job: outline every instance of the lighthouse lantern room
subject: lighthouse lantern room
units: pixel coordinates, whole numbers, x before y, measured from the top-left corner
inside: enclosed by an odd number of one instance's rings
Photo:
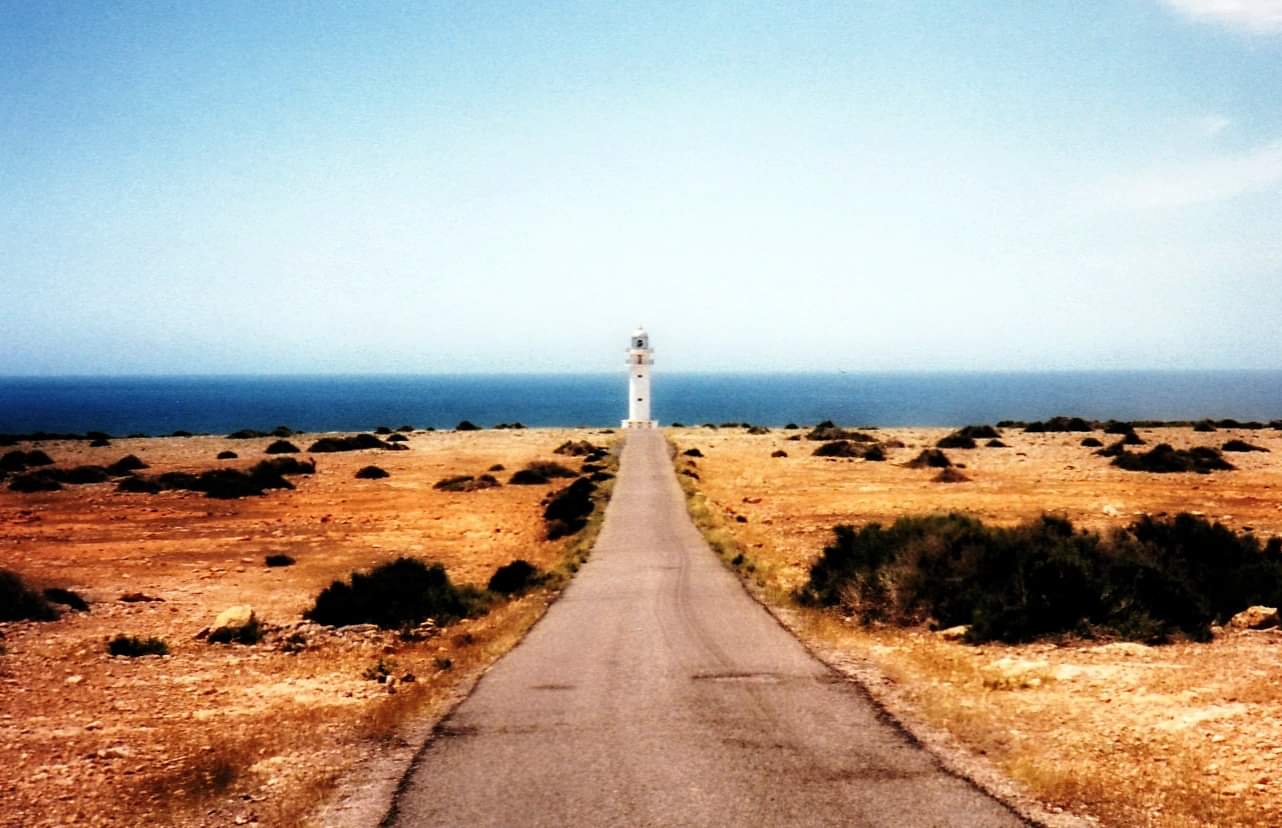
[[[629,371],[629,417],[621,422],[622,428],[656,428],[658,424],[651,417],[650,373],[653,362],[653,351],[650,346],[648,335],[643,327],[638,327],[632,334],[627,354],[627,363]]]

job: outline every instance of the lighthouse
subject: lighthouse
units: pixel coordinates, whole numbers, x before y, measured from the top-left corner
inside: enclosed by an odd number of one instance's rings
[[[658,424],[651,417],[650,370],[653,363],[653,352],[650,346],[648,335],[643,327],[638,327],[632,334],[627,352],[627,362],[629,373],[629,417],[620,424],[624,428],[656,428]]]

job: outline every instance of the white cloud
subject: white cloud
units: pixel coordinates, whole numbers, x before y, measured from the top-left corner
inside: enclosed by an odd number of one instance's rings
[[[1215,23],[1260,34],[1282,33],[1282,0],[1163,0],[1167,5],[1195,21]]]
[[[1107,179],[1092,189],[1091,199],[1108,205],[1136,209],[1176,208],[1225,200],[1244,194],[1269,189],[1282,182],[1282,140],[1253,150],[1235,155],[1204,158],[1177,165],[1170,165]]]
[[[1232,120],[1222,115],[1214,114],[1194,119],[1193,124],[1194,131],[1202,137],[1211,138],[1218,135],[1232,125]]]

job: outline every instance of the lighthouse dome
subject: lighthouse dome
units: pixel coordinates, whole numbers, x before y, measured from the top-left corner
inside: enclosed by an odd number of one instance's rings
[[[649,349],[649,343],[648,334],[643,327],[639,326],[632,333],[631,338],[630,347],[636,349]]]

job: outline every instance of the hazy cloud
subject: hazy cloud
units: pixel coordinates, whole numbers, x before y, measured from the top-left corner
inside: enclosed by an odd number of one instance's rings
[[[1268,189],[1282,182],[1282,140],[1244,153],[1199,159],[1181,164],[1165,166],[1110,178],[1100,183],[1090,195],[1093,201],[1102,201],[1111,206],[1139,209],[1176,208],[1225,200],[1244,194]]]
[[[1163,0],[1166,4],[1194,21],[1215,23],[1260,34],[1273,34],[1282,33],[1282,0]]]
[[[1194,119],[1193,124],[1194,130],[1197,134],[1208,138],[1217,136],[1230,126],[1232,125],[1232,120],[1220,114],[1213,114]]]

